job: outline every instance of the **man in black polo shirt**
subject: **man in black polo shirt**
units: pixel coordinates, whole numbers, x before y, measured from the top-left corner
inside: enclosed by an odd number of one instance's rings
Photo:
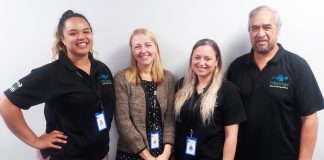
[[[306,61],[297,55],[285,50],[277,41],[281,25],[280,18],[277,12],[266,6],[260,6],[250,12],[248,29],[252,46],[251,52],[238,58],[230,65],[227,75],[228,80],[234,82],[241,90],[247,114],[247,120],[240,127],[236,160],[291,160],[304,159],[311,160],[316,140],[318,121],[316,112],[324,108],[323,98],[315,78],[309,66]]]

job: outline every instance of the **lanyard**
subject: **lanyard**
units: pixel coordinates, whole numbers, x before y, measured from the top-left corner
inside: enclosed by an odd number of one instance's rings
[[[149,127],[151,131],[159,130],[158,129],[158,125],[157,127],[155,122],[158,120],[155,118],[158,118],[155,112],[161,112],[157,110],[161,108],[159,108],[157,102],[158,104],[157,97],[157,87],[158,87],[157,83],[153,82],[153,104],[152,108],[150,107],[149,107],[150,103],[149,96],[149,92],[145,86],[144,82],[141,78],[141,85],[144,91],[146,103],[147,113],[146,113],[147,115],[145,116],[149,116],[149,111],[151,110],[153,112],[150,115],[151,115],[153,119],[152,120],[152,124],[153,122],[152,127],[154,128],[151,128]],[[152,109],[148,109],[150,108]]]
[[[200,112],[196,112],[197,110],[199,111],[200,109],[201,101],[203,94],[199,95],[198,94],[196,91],[190,98],[189,101],[189,117],[190,115],[189,126],[190,130],[189,131],[190,137],[193,137],[194,130],[196,129],[195,122],[195,121],[198,116],[197,114],[200,114]],[[197,107],[199,108],[196,108]]]
[[[101,90],[100,90],[101,88],[99,87],[99,91],[96,90],[84,76],[77,70],[75,72],[78,76],[79,77],[80,77],[83,81],[95,94],[98,99],[98,104],[97,102],[98,109],[99,111],[103,111],[103,107],[101,99],[102,99],[101,96]]]
[[[154,85],[153,98],[154,98],[153,101],[153,108],[156,109],[157,105],[156,107],[157,97],[157,85],[154,81]],[[148,100],[148,91],[147,91],[143,81],[142,77],[139,75],[141,82],[140,83],[145,93],[146,100]]]

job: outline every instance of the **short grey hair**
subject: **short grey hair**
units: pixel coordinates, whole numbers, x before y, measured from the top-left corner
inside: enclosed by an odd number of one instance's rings
[[[282,24],[280,15],[279,15],[277,11],[266,5],[262,5],[260,6],[259,6],[251,11],[249,14],[248,25],[248,30],[250,30],[251,20],[255,15],[258,11],[263,10],[268,10],[272,12],[274,14],[277,28],[278,28],[279,31],[280,29]]]

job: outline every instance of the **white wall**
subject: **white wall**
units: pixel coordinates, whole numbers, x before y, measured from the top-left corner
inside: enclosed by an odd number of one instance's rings
[[[98,58],[107,64],[114,73],[128,65],[129,59],[128,39],[134,28],[145,27],[151,30],[156,36],[160,44],[164,66],[175,74],[177,78],[183,76],[192,46],[197,40],[207,37],[216,40],[220,46],[226,66],[235,58],[250,50],[247,28],[247,19],[249,11],[259,5],[266,4],[276,8],[282,16],[283,24],[279,40],[285,48],[300,55],[308,61],[316,77],[322,91],[324,91],[324,75],[319,72],[324,69],[323,60],[319,58],[324,53],[323,40],[324,12],[321,1],[309,0],[294,1],[258,0],[233,1],[215,0],[122,0],[115,1],[111,0],[58,0],[54,1],[34,0],[6,0],[1,0],[0,5],[0,76],[0,91],[3,91],[20,78],[29,73],[32,69],[51,62],[51,47],[55,28],[62,13],[68,8],[84,14],[89,20],[94,30],[95,48],[99,53]],[[35,159],[35,150],[19,141],[7,128],[4,122],[0,119],[0,159],[25,160]],[[43,105],[38,105],[29,110],[24,112],[27,121],[31,128],[38,134],[42,134],[46,128],[43,113]],[[319,116],[319,130],[317,143],[314,155],[314,160],[324,160],[324,111],[320,111]],[[114,159],[117,135],[115,128],[111,132],[111,159]]]

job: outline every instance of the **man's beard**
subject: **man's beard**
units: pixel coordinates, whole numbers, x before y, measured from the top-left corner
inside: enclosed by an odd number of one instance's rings
[[[274,45],[272,44],[267,43],[269,44],[265,47],[258,47],[255,45],[253,45],[254,52],[256,52],[260,54],[266,54],[270,52],[274,47]]]

